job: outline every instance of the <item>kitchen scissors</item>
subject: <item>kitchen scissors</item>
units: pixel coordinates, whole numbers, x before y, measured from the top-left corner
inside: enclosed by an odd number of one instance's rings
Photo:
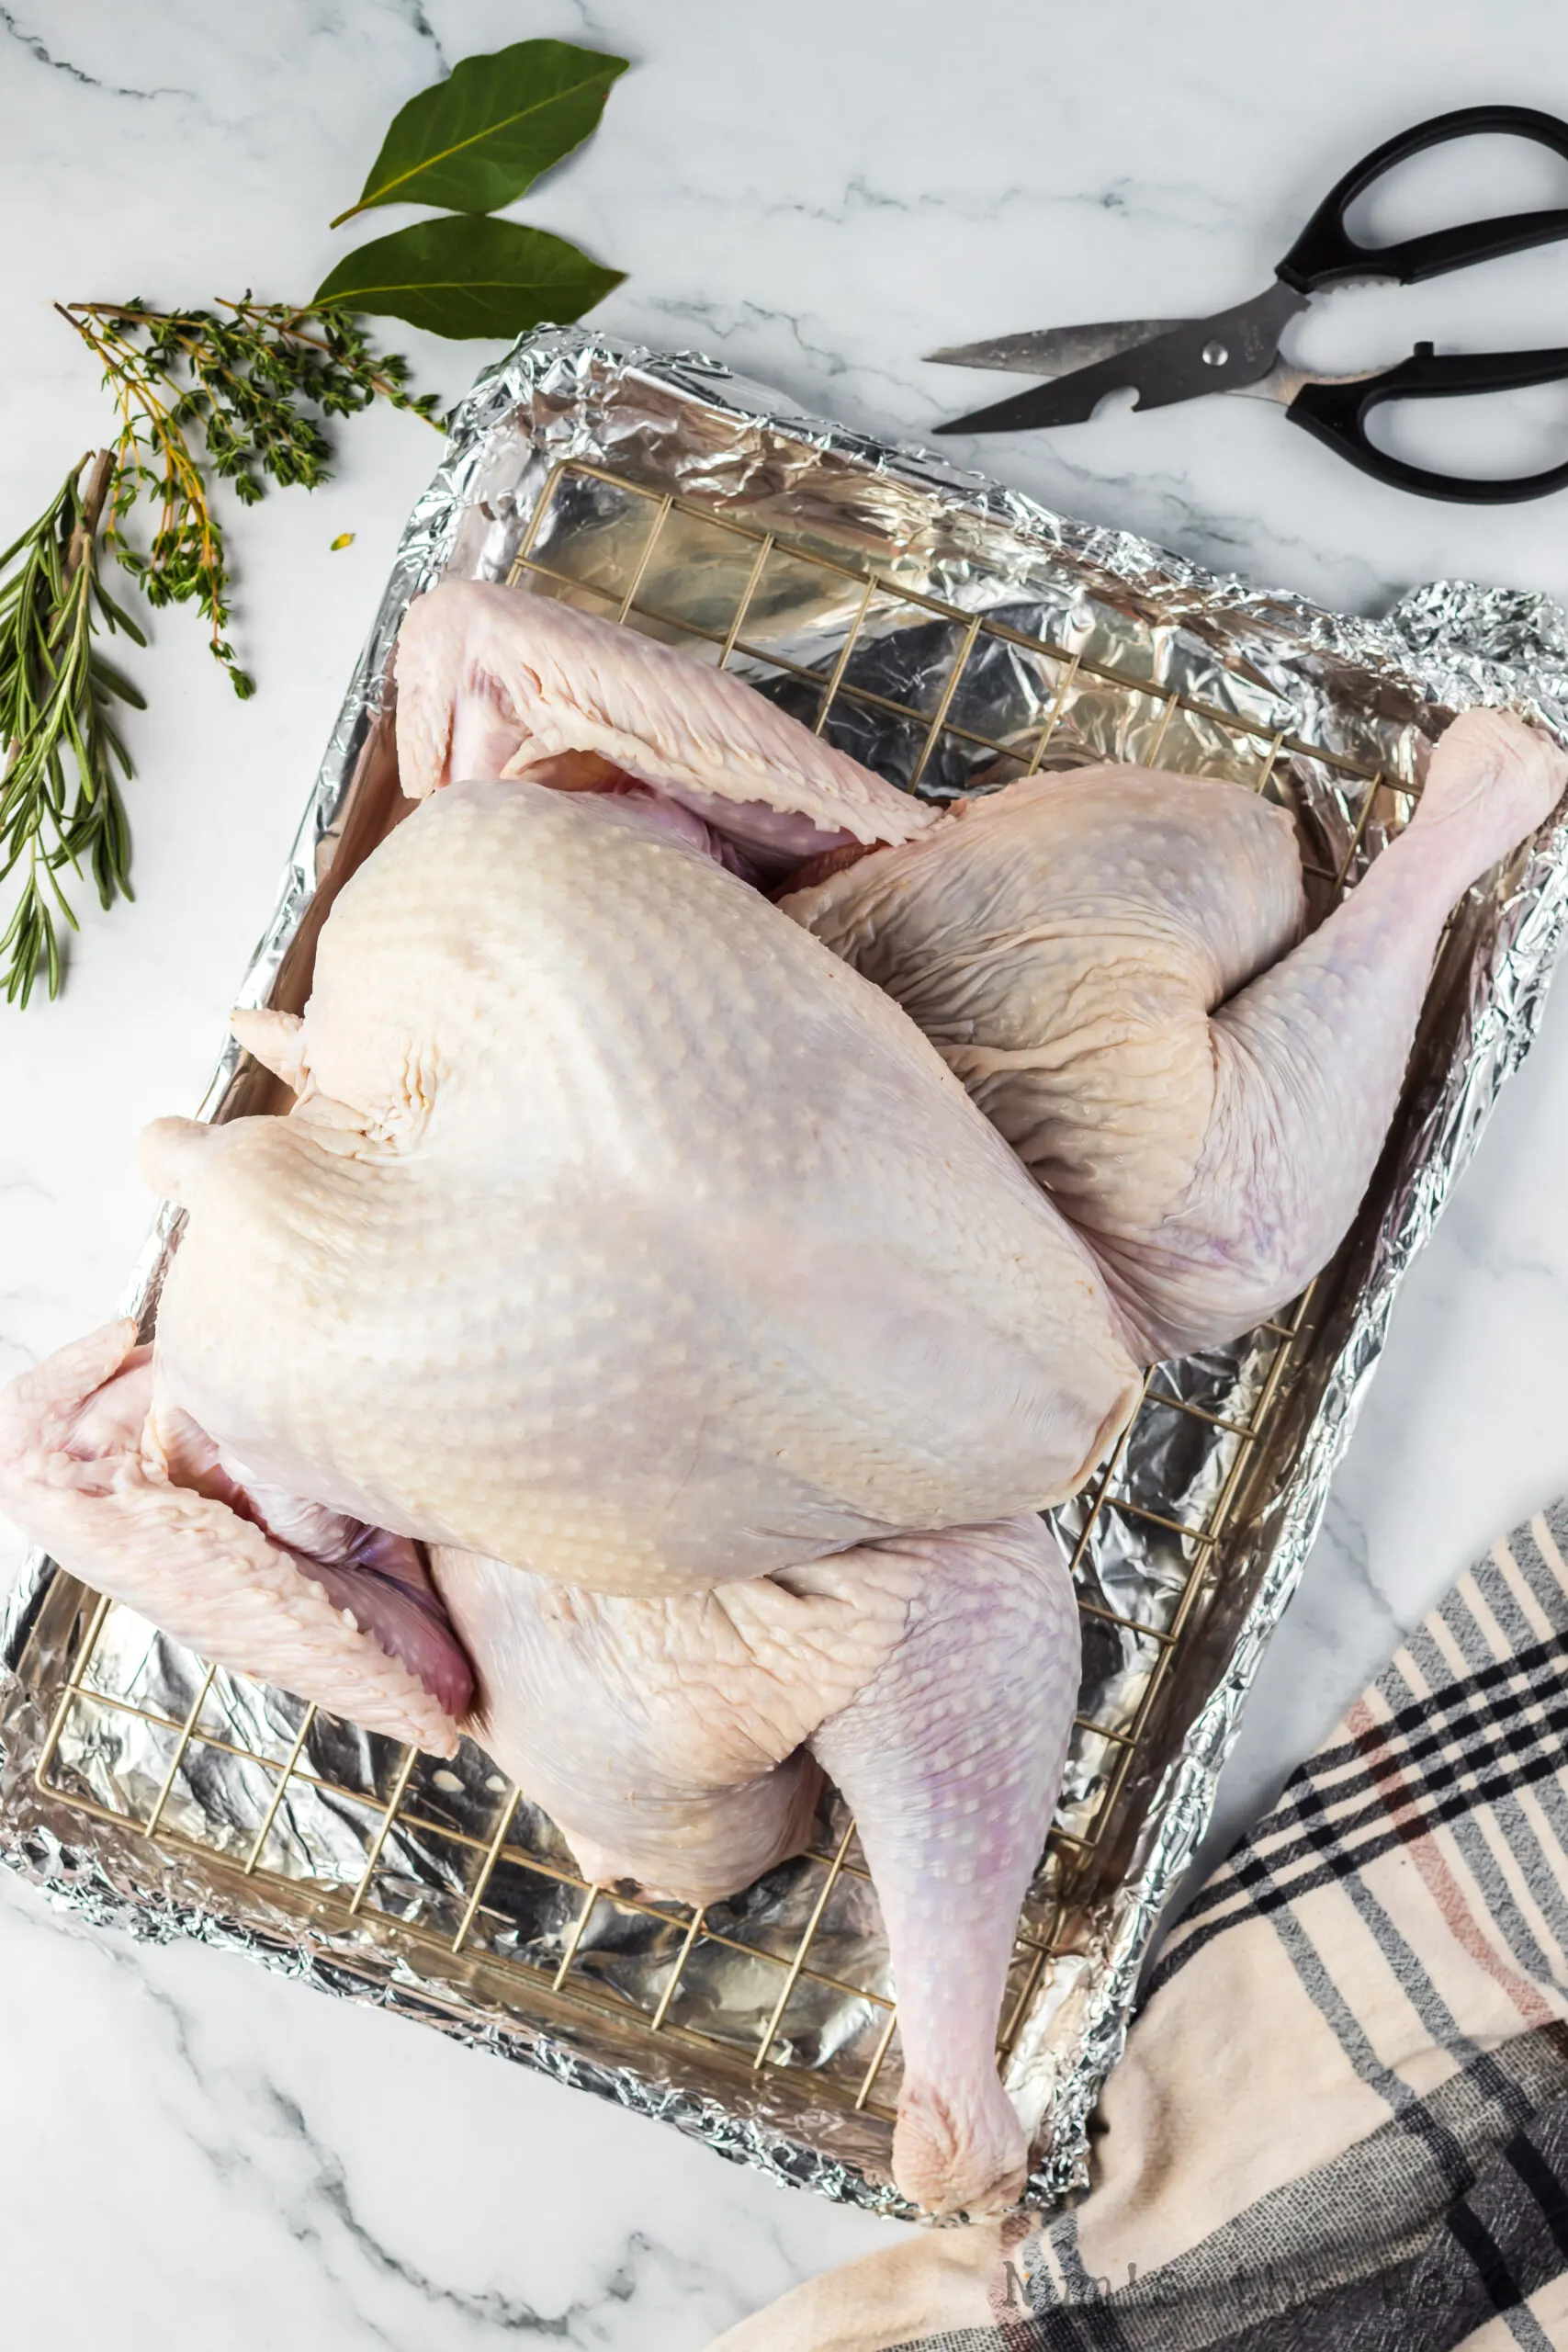
[[[1568,487],[1568,462],[1525,477],[1472,479],[1427,470],[1376,447],[1364,430],[1370,412],[1390,401],[1486,393],[1568,379],[1568,348],[1439,356],[1428,341],[1393,367],[1334,377],[1302,368],[1279,355],[1282,331],[1316,294],[1350,283],[1382,279],[1406,284],[1568,237],[1568,209],[1519,213],[1452,227],[1374,248],[1357,243],[1344,225],[1348,206],[1394,166],[1433,146],[1483,133],[1513,133],[1568,157],[1568,124],[1537,109],[1504,105],[1462,107],[1431,119],[1379,145],[1336,184],[1278,266],[1273,283],[1258,297],[1203,319],[1113,321],[1014,335],[931,353],[931,361],[1055,378],[937,428],[940,433],[991,433],[1064,425],[1085,421],[1107,392],[1133,387],[1138,409],[1152,409],[1222,391],[1270,399],[1284,406],[1288,417],[1370,476],[1420,495],[1480,504],[1518,502]]]

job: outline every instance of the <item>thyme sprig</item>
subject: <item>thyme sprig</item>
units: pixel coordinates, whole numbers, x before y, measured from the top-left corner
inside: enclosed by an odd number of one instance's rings
[[[116,699],[142,708],[141,693],[94,645],[99,623],[142,644],[141,631],[105,591],[98,571],[100,522],[115,472],[112,450],[83,457],[43,513],[0,558],[0,739],[7,748],[0,792],[0,883],[20,872],[20,884],[0,948],[6,1001],[25,1008],[41,970],[52,998],[59,990],[62,967],[57,921],[78,927],[60,877],[67,867],[81,876],[85,861],[105,909],[118,896],[130,897],[130,836],[116,771],[129,778],[132,764],[108,711]]]
[[[82,302],[56,306],[97,356],[119,417],[104,541],[134,575],[152,605],[193,603],[208,619],[212,650],[243,698],[254,691],[229,640],[228,559],[222,526],[211,505],[204,464],[247,505],[262,498],[266,481],[316,488],[327,479],[333,451],[320,419],[357,414],[379,399],[434,423],[436,398],[409,391],[409,364],[396,354],[376,354],[358,322],[340,311],[254,301],[248,293],[239,301],[220,300],[216,310],[159,311],[139,300],[122,304]],[[131,510],[145,499],[152,508],[152,527],[144,547],[135,543],[127,526]]]

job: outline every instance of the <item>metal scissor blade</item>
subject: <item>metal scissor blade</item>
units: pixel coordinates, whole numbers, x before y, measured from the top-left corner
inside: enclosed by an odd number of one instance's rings
[[[1168,334],[1175,328],[1193,322],[1166,319],[1124,321],[1078,325],[1014,334],[933,351],[924,356],[931,363],[1024,373],[1043,378],[1079,369]]]
[[[1269,373],[1276,359],[1282,327],[1307,303],[1308,297],[1278,278],[1260,297],[1207,319],[1182,322],[1163,335],[939,427],[938,433],[1017,431],[1084,422],[1107,394],[1119,390],[1134,389],[1137,408],[1147,409],[1254,384]]]

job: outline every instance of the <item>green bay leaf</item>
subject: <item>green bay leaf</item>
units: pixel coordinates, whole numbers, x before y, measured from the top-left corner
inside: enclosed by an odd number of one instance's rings
[[[582,141],[598,123],[612,82],[626,69],[627,60],[561,41],[542,39],[521,41],[497,52],[462,59],[446,80],[414,96],[396,115],[357,202],[331,224],[334,227],[363,210],[390,203],[427,203],[483,215],[520,197],[538,175]]]
[[[576,319],[622,282],[624,274],[598,265],[570,243],[544,231],[501,220],[457,213],[421,222],[360,247],[338,264],[318,289],[311,306],[395,316],[448,339],[512,337],[547,320],[564,323]]]

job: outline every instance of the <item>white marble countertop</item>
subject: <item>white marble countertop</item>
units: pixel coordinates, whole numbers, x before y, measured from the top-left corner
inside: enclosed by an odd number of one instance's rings
[[[324,225],[354,195],[391,111],[456,57],[548,31],[631,55],[601,138],[522,208],[629,273],[599,316],[612,331],[708,350],[821,410],[910,439],[1001,384],[921,365],[932,344],[1079,318],[1219,307],[1255,291],[1328,183],[1366,148],[1418,118],[1485,96],[1561,107],[1568,94],[1568,24],[1541,0],[1320,0],[1308,22],[1240,0],[1064,9],[1010,0],[963,12],[935,0],[797,0],[784,11],[719,0],[261,0],[214,10],[197,0],[24,0],[0,10],[0,177],[8,225],[0,525],[17,528],[105,426],[93,370],[50,300],[303,295],[344,246]],[[164,2349],[172,2328],[244,2352],[292,2344],[439,2352],[526,2335],[677,2352],[807,2274],[886,2241],[889,2226],[774,2188],[661,2131],[398,2022],[326,2001],[230,1958],[96,1939],[0,1883],[0,2296],[10,2337]],[[195,1103],[407,509],[432,469],[434,441],[414,421],[383,414],[352,424],[330,490],[277,494],[239,527],[235,632],[261,692],[239,706],[186,614],[162,615],[138,671],[152,705],[133,724],[137,903],[85,921],[63,1001],[0,1018],[0,1379],[104,1315],[150,1211],[130,1166],[145,1119]],[[1559,1002],[1408,1291],[1303,1589],[1267,1661],[1221,1798],[1226,1824],[1247,1819],[1470,1555],[1568,1482],[1568,1003]],[[1258,401],[1215,401],[984,447],[989,469],[1074,514],[1141,529],[1209,563],[1371,612],[1413,582],[1451,574],[1568,593],[1563,502],[1488,511],[1412,501],[1355,475]],[[1411,291],[1351,290],[1302,331],[1307,356],[1343,368],[1402,356],[1419,334],[1494,349],[1564,340],[1561,252],[1549,250]],[[1561,390],[1427,420],[1435,460],[1529,469],[1568,447],[1568,399]],[[1564,165],[1492,149],[1416,181],[1454,216],[1561,198]],[[392,331],[426,385],[452,397],[492,352]]]

